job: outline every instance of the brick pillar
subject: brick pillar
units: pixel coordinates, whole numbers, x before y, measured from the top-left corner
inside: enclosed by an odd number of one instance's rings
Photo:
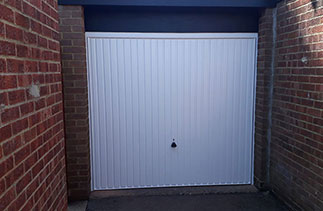
[[[83,8],[80,6],[59,6],[60,32],[61,53],[64,93],[65,126],[66,138],[67,175],[69,200],[80,200],[88,198],[90,190],[90,163],[89,140],[88,100],[87,86],[86,57],[85,40],[84,25]]]
[[[267,149],[268,117],[268,112],[270,108],[269,104],[270,92],[270,82],[271,68],[273,45],[273,33],[272,29],[273,25],[273,9],[267,9],[262,12],[259,22],[258,44],[257,77],[256,100],[256,108],[255,131],[255,155],[254,164],[255,185],[260,188],[264,187],[266,181],[267,171]]]

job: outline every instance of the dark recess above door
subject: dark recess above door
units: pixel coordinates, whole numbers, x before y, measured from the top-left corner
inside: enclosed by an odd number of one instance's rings
[[[84,7],[85,23],[85,30],[91,32],[184,32],[258,32],[258,27],[259,11],[265,8],[275,6],[278,0],[59,0],[58,3],[62,5],[81,5]]]
[[[97,31],[102,32],[183,32],[181,33],[190,32],[258,32],[258,19],[259,13],[257,8],[227,8],[185,7],[128,7],[84,6],[85,22],[86,31],[93,32]]]
[[[177,6],[181,7],[185,6],[190,7],[264,7],[274,7],[279,0],[58,0],[58,4],[63,5],[90,5],[121,6]]]

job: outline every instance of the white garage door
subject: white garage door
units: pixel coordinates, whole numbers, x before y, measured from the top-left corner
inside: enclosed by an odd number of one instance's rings
[[[87,44],[90,116],[92,190],[152,187],[209,185],[239,184],[251,184],[253,179],[253,140],[256,48],[257,34],[216,34],[136,33],[87,33]]]

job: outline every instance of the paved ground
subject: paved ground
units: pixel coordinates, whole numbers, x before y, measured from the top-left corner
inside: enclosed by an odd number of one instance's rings
[[[252,193],[218,194],[196,195],[180,195],[158,196],[134,196],[114,197],[99,199],[90,199],[87,207],[87,211],[217,211],[215,210],[224,211],[287,211],[286,206],[276,199],[273,195],[266,193],[261,193]]]
[[[68,205],[68,211],[86,211],[87,203],[87,201],[77,201],[75,202],[70,202]]]

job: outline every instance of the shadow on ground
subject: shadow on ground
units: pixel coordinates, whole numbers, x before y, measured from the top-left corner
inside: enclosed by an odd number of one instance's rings
[[[136,196],[116,197],[101,199],[90,199],[88,203],[87,211],[213,211],[217,210],[222,211],[271,211],[288,211],[287,207],[281,202],[275,198],[272,194],[257,192],[259,193],[235,194],[221,194],[199,195],[181,195],[159,196]]]

